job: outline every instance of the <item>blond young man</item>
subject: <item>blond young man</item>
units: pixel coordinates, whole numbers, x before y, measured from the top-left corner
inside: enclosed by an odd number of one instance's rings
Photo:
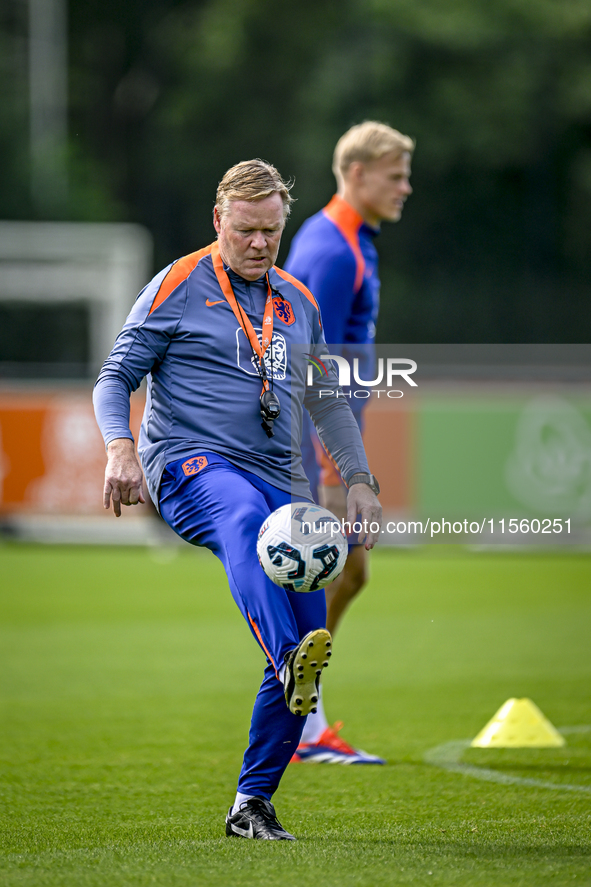
[[[399,222],[407,198],[413,192],[409,182],[414,141],[383,123],[367,121],[350,129],[339,139],[335,149],[332,168],[337,182],[337,193],[326,207],[306,221],[294,237],[285,267],[314,292],[320,308],[324,330],[330,353],[353,353],[360,361],[360,378],[372,379],[373,347],[379,304],[378,256],[373,242],[383,221]],[[383,759],[352,747],[338,736],[342,723],[329,726],[321,699],[317,713],[309,716],[294,761],[307,762],[382,764]],[[317,500],[342,519],[345,513],[346,488],[308,422],[302,449],[305,469]],[[341,576],[326,588],[328,630],[334,634],[347,608],[367,582],[368,568],[367,552],[362,545],[351,545],[346,567]],[[350,404],[362,430],[364,400],[351,397]]]

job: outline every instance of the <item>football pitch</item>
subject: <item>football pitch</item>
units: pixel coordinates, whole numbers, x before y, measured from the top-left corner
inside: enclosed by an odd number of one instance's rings
[[[0,677],[1,685],[0,882],[4,885],[95,887],[203,885],[284,887],[411,884],[422,885],[533,885],[591,884],[591,556],[587,554],[482,552],[445,548],[373,552],[371,583],[344,621],[325,680],[327,715],[345,722],[343,738],[388,759],[387,767],[290,765],[274,800],[281,823],[298,837],[297,843],[226,839],[223,820],[234,794],[254,698],[262,673],[263,657],[233,604],[221,566],[211,554],[186,547],[176,554],[132,548],[80,548],[3,545],[0,549]],[[569,728],[564,749],[463,749],[508,697],[530,697],[558,728]],[[454,760],[472,769],[445,769],[452,741],[459,749]]]

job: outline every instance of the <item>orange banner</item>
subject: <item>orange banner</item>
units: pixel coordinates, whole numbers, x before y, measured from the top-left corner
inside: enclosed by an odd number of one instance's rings
[[[90,391],[63,392],[0,392],[0,512],[11,513],[101,514],[103,480],[106,461],[103,441],[95,421]],[[143,394],[132,397],[131,425],[134,436],[138,433],[144,402]]]
[[[61,390],[0,392],[0,513],[104,515],[102,504],[103,477],[106,460],[103,442],[94,417],[90,390]],[[414,428],[414,412],[397,405],[373,401],[365,412],[365,441],[369,463],[382,488],[380,499],[385,510],[403,510],[411,507],[415,495],[413,478]],[[144,393],[136,393],[131,399],[131,429],[137,439],[144,403]]]

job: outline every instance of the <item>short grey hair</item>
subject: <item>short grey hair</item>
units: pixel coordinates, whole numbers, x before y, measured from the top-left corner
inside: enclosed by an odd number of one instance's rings
[[[226,214],[232,201],[239,200],[258,201],[279,192],[283,202],[284,222],[289,215],[291,205],[294,201],[290,194],[290,190],[293,186],[293,181],[285,182],[278,171],[272,164],[258,158],[241,162],[230,168],[224,175],[218,186],[215,205],[221,218]]]

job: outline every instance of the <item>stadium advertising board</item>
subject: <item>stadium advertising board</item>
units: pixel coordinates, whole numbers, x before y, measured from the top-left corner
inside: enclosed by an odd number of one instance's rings
[[[321,381],[324,372],[334,372],[352,384],[341,391],[347,399],[364,398],[364,441],[371,470],[379,480],[385,517],[382,544],[464,543],[483,544],[543,543],[566,544],[588,540],[591,518],[591,348],[584,346],[429,346],[423,345],[378,345],[373,354],[329,344],[319,355],[300,352],[302,383]],[[0,392],[0,512],[6,521],[12,515],[104,515],[101,496],[105,458],[104,447],[93,416],[89,386],[43,388],[30,383],[25,389],[6,385]],[[142,392],[132,398],[132,431],[137,437],[144,401]],[[126,510],[125,517],[145,512],[143,508]]]
[[[325,373],[336,372],[343,390],[337,396],[366,401],[364,438],[370,466],[380,483],[385,519],[382,540],[388,544],[439,542],[565,544],[588,540],[591,517],[591,347],[583,345],[461,345],[383,345],[375,346],[330,345],[313,355],[305,354],[307,384],[320,386]]]

